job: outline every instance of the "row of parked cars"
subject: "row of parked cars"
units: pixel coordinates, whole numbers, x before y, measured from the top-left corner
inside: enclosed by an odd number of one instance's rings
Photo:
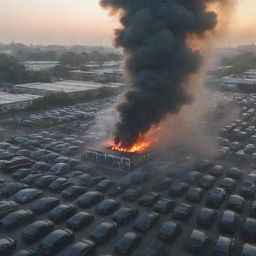
[[[254,94],[250,95],[238,95],[234,98],[238,105],[240,112],[240,117],[231,123],[232,124],[227,125],[220,130],[220,136],[218,139],[219,145],[221,146],[220,151],[220,157],[230,157],[234,160],[238,161],[249,160],[255,160],[256,156],[256,147],[255,149],[256,141],[255,126],[253,122],[251,124],[250,120],[254,118],[255,113],[256,109],[256,99]]]
[[[97,99],[92,102],[88,103],[83,103],[72,106],[43,111],[43,112],[36,114],[23,115],[18,117],[12,117],[0,120],[0,124],[7,125],[16,126],[18,125],[26,127],[32,127],[36,125],[40,125],[49,126],[61,124],[66,123],[70,123],[79,120],[88,120],[93,119],[97,111],[98,111],[107,104],[114,101],[114,98],[107,98],[105,99]]]
[[[52,255],[59,253],[66,256],[75,255],[100,255],[102,248],[106,248],[106,253],[114,255],[167,255],[181,245],[180,251],[181,255],[195,254],[208,255],[236,255],[247,256],[255,255],[255,214],[256,210],[255,197],[255,172],[245,173],[243,169],[231,168],[216,162],[204,161],[191,166],[178,177],[172,176],[172,172],[167,171],[163,175],[153,168],[140,169],[130,174],[125,183],[118,180],[118,175],[107,173],[92,166],[88,168],[66,151],[67,147],[73,147],[70,151],[76,155],[82,148],[86,138],[74,134],[65,136],[61,133],[42,131],[35,134],[11,137],[7,143],[0,143],[0,170],[4,178],[0,180],[0,192],[3,199],[0,203],[0,230],[2,234],[7,234],[0,239],[0,254],[17,255]],[[244,119],[241,123],[248,122],[247,129],[250,125],[250,119]],[[14,229],[16,235],[10,238]],[[4,151],[1,159],[1,150]],[[241,139],[240,144],[244,145]]]

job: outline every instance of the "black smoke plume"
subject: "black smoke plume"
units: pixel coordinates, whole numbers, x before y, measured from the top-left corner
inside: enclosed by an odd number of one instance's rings
[[[187,91],[186,83],[190,75],[198,71],[202,63],[202,57],[199,52],[190,48],[187,43],[188,35],[194,35],[202,38],[204,33],[215,28],[217,21],[217,15],[213,12],[207,10],[207,4],[219,1],[209,0],[101,0],[101,5],[105,8],[109,8],[112,13],[120,12],[122,28],[115,31],[115,42],[117,47],[123,47],[126,58],[126,71],[128,75],[127,83],[128,89],[124,96],[124,100],[118,107],[120,119],[116,126],[115,137],[115,143],[121,143],[122,146],[128,148],[134,144],[142,134],[144,134],[155,124],[157,124],[169,113],[173,114],[178,113],[182,106],[186,104],[190,104],[193,100]]]

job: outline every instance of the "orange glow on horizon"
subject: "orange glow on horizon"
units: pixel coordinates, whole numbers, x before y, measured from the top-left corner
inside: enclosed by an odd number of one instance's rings
[[[0,12],[0,41],[7,42],[14,40],[17,42],[32,43],[52,44],[56,43],[61,44],[103,44],[108,43],[110,46],[113,35],[113,29],[118,27],[118,17],[108,17],[108,11],[100,7],[99,1],[91,0],[79,0],[75,1],[71,0],[46,0],[42,1],[26,0],[20,4],[20,0],[0,0],[1,9]],[[254,27],[256,20],[255,16],[256,0],[247,0],[237,1],[237,6],[231,13],[232,17],[229,27],[225,32],[228,39],[232,44],[249,43],[255,42],[256,34]]]

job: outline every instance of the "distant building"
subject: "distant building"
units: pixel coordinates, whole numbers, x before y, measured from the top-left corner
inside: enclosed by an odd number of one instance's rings
[[[221,82],[220,85],[221,88],[231,90],[235,90],[249,92],[247,91],[255,92],[256,90],[256,78],[235,77],[224,77]]]
[[[86,95],[97,95],[100,91],[100,89],[104,87],[108,87],[118,91],[119,89],[122,85],[120,84],[107,84],[91,82],[80,81],[66,80],[62,80],[64,81],[59,81],[52,83],[34,83],[22,84],[14,85],[12,89],[16,92],[23,93],[29,93],[37,95],[42,95],[42,96],[51,94],[56,93],[65,93],[71,97],[75,98],[80,97],[82,97]]]
[[[44,71],[49,70],[53,68],[59,64],[59,62],[57,61],[24,61],[23,64],[25,66],[26,70],[31,71]]]
[[[105,67],[103,68],[97,67],[94,68],[90,68],[87,70],[86,71],[82,70],[73,70],[70,72],[71,76],[71,78],[75,80],[92,81],[97,81],[116,82],[121,82],[123,79],[123,73],[121,68],[119,67]]]
[[[256,69],[251,69],[247,71],[242,74],[242,75],[244,78],[255,79],[256,81]]]
[[[71,78],[75,80],[92,81],[97,81],[116,82],[121,82],[122,80],[123,75],[120,69],[118,68],[105,68],[103,69],[97,69],[85,71],[79,70],[74,70],[70,72],[71,74]]]
[[[5,112],[9,110],[18,109],[23,109],[31,105],[33,100],[42,97],[38,95],[24,94],[12,94],[0,91],[0,111]]]

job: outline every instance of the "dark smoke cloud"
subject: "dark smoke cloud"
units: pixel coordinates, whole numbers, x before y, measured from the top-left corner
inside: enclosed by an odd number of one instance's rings
[[[169,113],[173,114],[178,113],[182,106],[192,102],[192,98],[188,93],[186,89],[186,83],[190,75],[198,71],[202,63],[202,57],[199,52],[188,47],[187,40],[189,34],[193,34],[202,38],[206,31],[213,30],[217,23],[217,15],[213,12],[207,11],[207,4],[215,1],[212,0],[101,0],[101,5],[105,8],[110,8],[113,13],[120,12],[121,16],[120,21],[124,28],[116,30],[115,37],[116,46],[123,48],[126,56],[126,69],[129,77],[127,81],[128,89],[125,95],[124,100],[118,107],[120,119],[116,126],[115,137],[115,143],[121,142],[124,147],[129,147],[136,142],[139,137],[150,129],[152,125],[157,124]]]

